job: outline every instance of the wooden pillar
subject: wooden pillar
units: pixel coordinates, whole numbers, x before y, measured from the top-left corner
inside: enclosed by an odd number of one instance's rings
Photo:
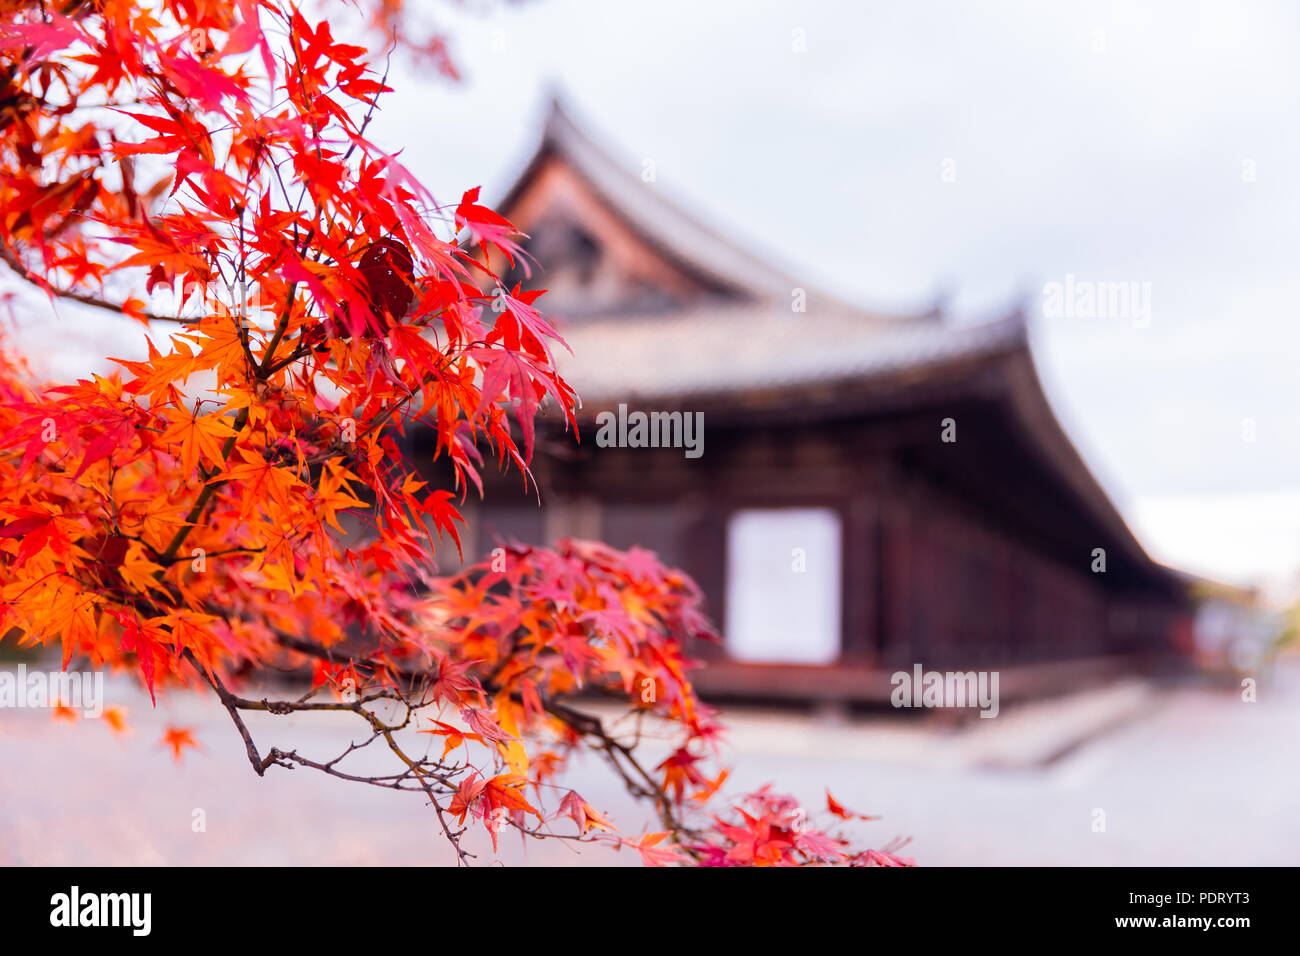
[[[880,516],[878,503],[867,486],[854,491],[844,511],[842,605],[842,658],[845,663],[873,666],[879,662],[878,616],[876,607],[878,599],[878,540]]]

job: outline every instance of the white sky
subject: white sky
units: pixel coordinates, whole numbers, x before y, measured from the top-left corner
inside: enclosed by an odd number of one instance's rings
[[[1300,6],[1283,2],[939,2],[847,3],[531,0],[520,5],[430,8],[449,30],[466,81],[453,87],[395,61],[391,94],[370,133],[391,148],[446,202],[480,183],[488,200],[500,196],[534,144],[545,97],[556,86],[592,134],[639,171],[644,158],[655,160],[659,188],[753,249],[815,285],[871,308],[916,307],[943,293],[959,318],[990,318],[1021,297],[1034,314],[1034,354],[1061,422],[1154,557],[1195,572],[1243,583],[1294,583],[1300,566],[1300,278]],[[1044,318],[1042,286],[1069,274],[1081,280],[1150,283],[1152,314],[1145,328],[1127,319]],[[59,325],[44,325],[29,335],[51,367],[78,372]],[[123,354],[121,332],[100,322],[98,353]],[[807,51],[793,52],[794,30],[803,30]],[[943,181],[946,160],[957,181]]]

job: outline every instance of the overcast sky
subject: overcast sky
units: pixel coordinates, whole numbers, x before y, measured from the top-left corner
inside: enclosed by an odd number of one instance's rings
[[[993,317],[1019,299],[1031,310],[1035,356],[1058,417],[1153,556],[1189,570],[1237,582],[1293,580],[1300,565],[1300,188],[1300,5],[1278,2],[895,2],[891,3],[531,0],[520,5],[430,8],[450,33],[465,80],[454,86],[394,62],[391,95],[372,131],[445,200],[481,183],[487,198],[499,197],[534,146],[547,94],[556,87],[591,134],[639,171],[644,158],[656,162],[656,187],[808,283],[870,308],[913,308],[943,295],[962,321]],[[1045,317],[1044,284],[1075,281],[1150,283],[1150,318]]]

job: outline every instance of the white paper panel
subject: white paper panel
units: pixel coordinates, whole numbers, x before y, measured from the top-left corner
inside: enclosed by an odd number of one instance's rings
[[[840,654],[841,605],[841,529],[838,514],[831,509],[748,509],[734,514],[728,524],[727,565],[726,646],[731,657],[743,661],[817,663],[833,663]]]

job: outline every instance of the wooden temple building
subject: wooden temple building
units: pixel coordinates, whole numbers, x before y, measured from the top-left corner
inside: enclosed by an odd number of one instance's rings
[[[550,290],[540,304],[557,322],[574,355],[559,350],[562,371],[583,399],[580,443],[551,421],[540,433],[534,469],[543,506],[514,471],[491,481],[483,503],[470,503],[467,554],[482,557],[499,541],[548,542],[572,536],[649,549],[695,576],[724,639],[722,646],[694,649],[707,663],[696,682],[707,697],[883,702],[892,671],[997,669],[1003,696],[1061,690],[1107,674],[1169,660],[1187,643],[1192,610],[1185,580],[1149,558],[1060,428],[1041,389],[1020,311],[980,324],[956,323],[937,311],[885,316],[836,302],[751,256],[666,200],[638,163],[616,159],[593,142],[556,103],[532,159],[497,208],[529,236],[525,248],[538,264],[525,285]],[[660,447],[620,447],[597,443],[599,416],[614,417],[623,409],[704,422],[698,455],[667,431]]]

